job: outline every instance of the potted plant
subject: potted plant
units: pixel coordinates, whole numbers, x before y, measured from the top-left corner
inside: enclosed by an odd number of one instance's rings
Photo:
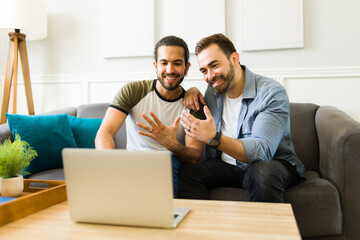
[[[22,193],[23,189],[23,176],[30,174],[24,170],[37,155],[37,152],[25,141],[21,140],[19,134],[15,134],[15,139],[12,143],[10,139],[5,140],[3,144],[0,144],[0,192],[2,196],[7,197],[14,197],[18,196]]]

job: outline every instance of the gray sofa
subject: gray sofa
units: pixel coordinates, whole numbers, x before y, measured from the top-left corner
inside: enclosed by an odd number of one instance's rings
[[[292,205],[301,235],[305,239],[360,239],[360,228],[358,227],[360,219],[360,123],[351,118],[343,112],[333,107],[299,103],[291,103],[291,122],[292,138],[296,152],[306,168],[306,180],[286,191],[284,200]],[[88,118],[103,118],[108,104],[102,103],[100,104],[90,104],[61,109],[47,114],[66,113],[70,115]],[[217,200],[227,200],[244,201],[248,200],[248,193],[242,189],[230,188],[215,188],[210,193],[210,199]],[[64,179],[63,169],[54,169],[30,175],[29,178],[48,179]],[[123,127],[114,137],[116,148],[125,148],[126,138],[125,128]],[[0,128],[0,143],[11,135],[7,124],[2,124]]]

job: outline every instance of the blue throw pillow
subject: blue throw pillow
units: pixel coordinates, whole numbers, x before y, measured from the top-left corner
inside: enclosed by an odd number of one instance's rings
[[[68,117],[73,134],[76,142],[79,148],[95,148],[95,143],[94,143],[97,132],[102,122],[102,119],[88,118],[81,118],[72,116],[68,116]]]
[[[36,151],[38,155],[25,170],[31,173],[35,173],[40,171],[58,168],[63,168],[61,152],[63,148],[76,148],[77,146],[66,114],[56,115],[28,115],[6,114],[11,132],[14,137],[16,132],[20,135],[21,139],[28,142]]]

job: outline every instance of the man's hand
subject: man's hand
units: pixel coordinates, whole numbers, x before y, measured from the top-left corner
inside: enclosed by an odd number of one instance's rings
[[[207,106],[204,106],[204,111],[206,118],[206,120],[200,120],[191,115],[190,113],[184,110],[183,112],[181,124],[184,128],[187,135],[196,139],[204,143],[208,143],[216,134],[217,131],[216,128],[215,122]]]
[[[152,121],[147,115],[143,113],[141,116],[150,124],[150,126],[144,125],[138,122],[136,122],[137,125],[147,131],[147,132],[142,131],[138,131],[138,133],[144,136],[150,137],[163,146],[168,149],[169,149],[177,143],[176,135],[181,117],[182,116],[178,116],[175,120],[173,124],[169,126],[164,125],[155,114],[151,111],[149,111],[149,113],[153,119]]]
[[[192,87],[186,91],[183,101],[183,105],[187,108],[191,110],[197,111],[200,110],[200,106],[199,101],[204,105],[206,105],[206,104],[202,95],[199,90],[195,87]]]

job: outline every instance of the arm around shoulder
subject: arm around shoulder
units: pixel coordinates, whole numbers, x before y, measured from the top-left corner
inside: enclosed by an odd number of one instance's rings
[[[202,94],[201,93],[196,87],[192,87],[186,91],[183,101],[183,105],[187,108],[196,112],[201,109],[201,105],[206,105],[206,103]]]

